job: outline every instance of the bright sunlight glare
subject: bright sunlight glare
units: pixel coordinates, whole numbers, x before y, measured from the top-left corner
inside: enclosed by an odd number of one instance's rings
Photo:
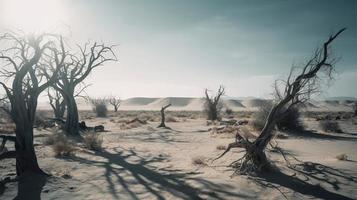
[[[0,12],[3,12],[3,17],[0,22],[11,27],[15,27],[22,30],[26,32],[39,32],[50,31],[55,29],[64,22],[66,17],[65,10],[63,6],[63,1],[59,0],[0,0]]]

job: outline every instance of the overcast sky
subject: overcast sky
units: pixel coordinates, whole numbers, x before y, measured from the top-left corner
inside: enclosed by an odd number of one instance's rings
[[[269,97],[274,79],[285,77],[293,63],[298,64],[308,59],[315,48],[332,33],[343,27],[349,28],[333,45],[333,51],[336,56],[341,58],[336,68],[339,73],[333,86],[327,90],[324,96],[357,96],[357,28],[357,1],[280,0],[271,1],[233,0],[157,0],[145,1],[129,0],[125,1],[113,0],[35,0],[31,1],[9,0],[0,0],[0,30],[19,28],[28,31],[59,31],[76,41],[84,42],[89,39],[102,41],[108,44],[119,44],[116,51],[120,62],[107,64],[94,72],[86,82],[93,84],[88,90],[88,94],[96,96],[107,95],[117,95],[124,98],[141,96],[148,97],[183,96],[202,96],[205,87],[216,90],[221,83],[227,87],[227,96],[238,97],[250,96],[261,97]],[[32,8],[30,13],[27,8]]]

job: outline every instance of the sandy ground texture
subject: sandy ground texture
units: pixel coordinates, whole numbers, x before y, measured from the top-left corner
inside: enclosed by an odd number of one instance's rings
[[[77,142],[75,155],[66,157],[55,157],[51,147],[42,143],[54,131],[50,129],[36,129],[35,136],[36,149],[40,165],[51,176],[39,185],[35,185],[36,177],[28,177],[28,182],[32,182],[32,192],[36,192],[44,199],[90,199],[94,200],[103,199],[357,199],[357,118],[339,121],[344,133],[337,133],[327,134],[319,130],[316,119],[310,118],[305,118],[304,123],[307,130],[294,135],[288,134],[287,138],[275,139],[274,144],[285,150],[289,165],[278,151],[271,149],[267,151],[270,159],[279,170],[256,177],[250,177],[242,175],[234,175],[234,169],[228,165],[243,155],[238,148],[222,158],[213,162],[215,158],[223,152],[224,146],[233,141],[235,136],[231,133],[214,133],[208,130],[215,125],[207,126],[207,122],[202,117],[178,117],[167,124],[171,129],[156,128],[159,121],[154,119],[145,124],[137,124],[129,126],[123,126],[123,115],[104,118],[85,117],[87,124],[92,126],[100,124],[104,125],[108,132],[100,133],[103,138],[103,149],[99,151],[86,150],[81,142]],[[13,199],[23,186],[17,182],[7,183],[1,191],[0,199]],[[0,162],[0,177],[14,177],[15,164],[14,160],[5,160]],[[342,161],[335,158],[340,154],[347,154],[347,160]],[[11,149],[11,143],[7,147]]]

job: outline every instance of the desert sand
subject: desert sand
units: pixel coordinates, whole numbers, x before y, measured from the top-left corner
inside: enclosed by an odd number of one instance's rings
[[[234,169],[228,165],[243,155],[238,148],[218,160],[212,161],[224,151],[217,147],[224,146],[234,141],[234,134],[230,133],[216,134],[209,130],[220,125],[208,125],[202,113],[196,111],[202,109],[200,98],[133,98],[123,102],[121,109],[118,113],[111,112],[107,118],[98,118],[90,111],[81,111],[81,119],[91,126],[103,124],[107,132],[99,133],[103,138],[103,149],[99,151],[87,150],[82,143],[77,142],[75,156],[55,157],[52,148],[43,143],[47,136],[53,134],[54,129],[35,129],[35,146],[41,168],[51,175],[42,189],[41,195],[42,199],[184,199],[357,199],[357,118],[342,119],[338,121],[344,133],[325,133],[319,129],[318,122],[314,117],[305,115],[303,121],[306,131],[297,133],[278,133],[288,136],[275,138],[274,142],[286,152],[290,166],[280,153],[269,148],[268,157],[279,170],[257,177],[234,174]],[[171,129],[156,128],[159,123],[159,113],[155,111],[127,111],[131,110],[155,110],[170,101],[173,105],[168,111],[168,116],[172,118],[167,124]],[[235,110],[250,110],[259,104],[261,100],[225,100],[224,104]],[[309,109],[324,109],[328,111],[340,109],[340,114],[350,108],[344,102],[315,102]],[[15,161],[7,160],[0,163],[0,177],[15,177]],[[1,199],[13,199],[18,191],[18,184],[9,182],[1,193]],[[125,121],[136,117],[147,120],[147,124],[136,124],[130,127],[120,126]],[[245,119],[250,120],[251,114],[247,112],[236,112],[234,118],[238,120]],[[335,158],[341,154],[346,154],[348,159],[343,161]],[[245,129],[253,135],[258,134],[247,125]],[[13,148],[9,142],[6,148]]]

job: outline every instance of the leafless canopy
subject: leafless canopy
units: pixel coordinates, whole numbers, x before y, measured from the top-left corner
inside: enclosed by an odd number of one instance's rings
[[[69,134],[73,134],[75,135],[79,133],[78,118],[78,111],[75,99],[76,95],[75,93],[77,86],[83,83],[83,82],[94,69],[100,66],[109,61],[116,61],[117,59],[113,50],[113,46],[107,46],[104,44],[100,44],[95,42],[94,44],[86,43],[83,47],[78,45],[79,53],[72,53],[68,52],[68,58],[65,62],[65,67],[61,68],[59,75],[58,74],[59,79],[53,87],[60,92],[64,98],[66,103],[67,109],[67,114],[65,126],[65,131]],[[83,86],[79,93],[87,87]]]
[[[210,96],[208,90],[209,89],[205,89],[205,102],[204,107],[205,111],[207,114],[207,119],[210,120],[219,120],[220,117],[219,116],[221,110],[223,106],[220,104],[220,100],[223,95],[225,95],[225,90],[224,86],[221,85],[218,90],[216,95],[214,96]]]
[[[66,57],[62,37],[50,34],[32,35],[22,35],[14,33],[6,33],[0,36],[0,41],[2,49],[0,51],[0,59],[2,66],[1,77],[4,79],[0,83],[6,94],[11,106],[8,110],[3,108],[11,117],[16,126],[16,145],[17,174],[20,175],[26,170],[37,171],[41,171],[38,166],[36,157],[33,146],[33,127],[37,105],[37,99],[40,94],[57,80],[57,75],[62,67]]]
[[[117,112],[121,103],[121,99],[113,96],[109,98],[109,103],[114,107],[114,111]]]
[[[270,111],[263,128],[258,138],[253,143],[241,136],[238,131],[236,142],[230,144],[226,151],[221,156],[217,157],[220,158],[234,147],[245,148],[246,154],[234,163],[240,166],[238,169],[240,173],[248,173],[252,171],[261,171],[265,169],[269,166],[269,163],[264,152],[266,147],[274,136],[272,131],[278,119],[285,116],[284,115],[287,111],[294,106],[298,105],[310,99],[312,94],[320,91],[319,82],[323,76],[329,80],[333,78],[332,75],[336,59],[331,56],[330,47],[331,43],[346,29],[344,28],[332,35],[331,35],[321,48],[318,48],[304,66],[299,68],[295,67],[292,68],[286,81],[278,81],[275,86],[277,98],[277,101]],[[279,90],[279,83],[283,85],[283,91]]]

